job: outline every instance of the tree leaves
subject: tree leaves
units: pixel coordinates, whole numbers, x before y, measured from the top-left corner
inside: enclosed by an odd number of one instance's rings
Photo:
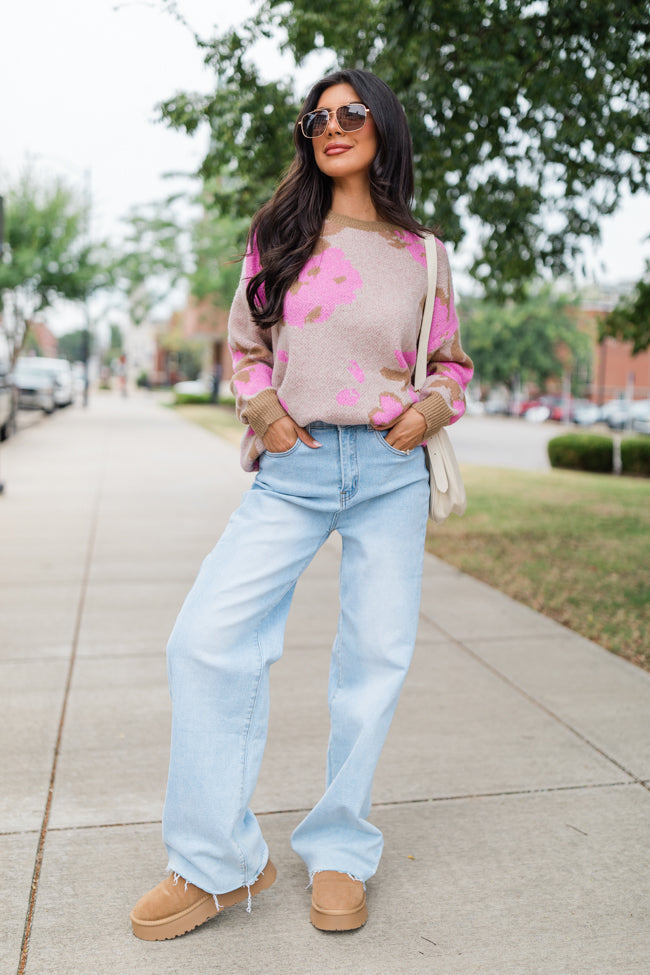
[[[650,277],[638,283],[633,294],[621,300],[614,310],[607,315],[600,326],[600,339],[611,337],[632,343],[632,356],[637,355],[650,347]],[[650,264],[646,270],[650,275]]]
[[[591,356],[591,339],[579,330],[574,319],[566,313],[567,299],[551,295],[550,288],[546,287],[518,302],[509,301],[504,306],[487,301],[471,302],[463,305],[463,344],[474,363],[476,376],[484,386],[505,385],[513,390],[517,382],[530,383],[543,390],[549,379],[560,379],[566,368],[585,379]]]
[[[0,265],[0,290],[5,300],[2,327],[11,348],[12,361],[18,355],[26,336],[28,320],[58,298],[83,300],[93,291],[107,284],[105,248],[101,245],[91,245],[87,233],[88,217],[87,206],[60,180],[47,184],[38,182],[30,170],[26,170],[7,195],[5,224],[6,246]]]
[[[330,0],[325,11],[319,0],[265,0],[245,25],[201,46],[216,75],[216,91],[209,97],[179,95],[163,104],[163,117],[189,132],[207,122],[212,140],[200,174],[222,180],[212,202],[222,215],[248,218],[273,191],[280,173],[292,157],[291,132],[298,108],[289,81],[263,81],[251,57],[261,37],[276,36],[300,65],[315,50],[330,49],[333,66],[361,66],[377,72],[396,91],[407,112],[414,142],[418,217],[437,225],[448,242],[459,243],[473,220],[482,226],[480,249],[472,270],[488,294],[499,298],[521,295],[526,282],[533,274],[559,275],[580,262],[582,240],[598,236],[600,218],[616,209],[624,189],[634,193],[648,188],[650,175],[650,5],[647,0],[359,0]]]

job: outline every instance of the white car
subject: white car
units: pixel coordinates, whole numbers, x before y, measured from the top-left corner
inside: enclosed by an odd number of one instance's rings
[[[75,386],[71,363],[65,359],[58,359],[47,357],[30,356],[20,358],[17,363],[24,363],[33,371],[40,370],[51,375],[54,381],[54,397],[56,407],[63,407],[73,403],[75,396]]]
[[[13,378],[10,373],[8,362],[4,362],[0,361],[0,442],[6,439],[16,430],[16,415],[18,399],[18,395]]]
[[[55,382],[52,372],[32,366],[33,358],[19,359],[15,363],[13,375],[15,385],[18,391],[18,409],[39,409],[48,414],[53,413],[56,407],[55,388]]]

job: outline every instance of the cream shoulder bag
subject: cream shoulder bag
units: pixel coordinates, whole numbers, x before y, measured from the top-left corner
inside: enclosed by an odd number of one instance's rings
[[[425,454],[430,483],[430,517],[437,523],[443,523],[452,512],[461,515],[466,511],[466,493],[454,451],[445,429],[441,428],[425,445]],[[414,388],[419,391],[426,379],[428,342],[433,315],[437,280],[437,254],[435,237],[427,234],[425,241],[428,277],[428,288],[418,345],[416,364],[414,376]]]

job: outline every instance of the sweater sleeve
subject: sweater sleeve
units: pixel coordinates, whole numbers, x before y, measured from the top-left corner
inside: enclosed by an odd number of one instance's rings
[[[228,338],[233,364],[233,373],[231,388],[236,400],[236,415],[241,422],[248,424],[259,437],[263,437],[271,423],[288,414],[280,403],[272,382],[274,360],[271,337],[271,329],[261,329],[252,318],[246,295],[246,286],[251,277],[259,271],[260,266],[258,253],[253,243],[249,248],[244,259],[242,274],[231,308],[228,326]]]
[[[463,350],[461,344],[458,318],[456,314],[450,268],[446,251],[441,241],[436,241],[438,261],[437,268],[437,285],[428,350],[426,379],[420,390],[420,401],[412,407],[424,415],[427,425],[424,439],[428,439],[443,426],[456,422],[465,413],[465,391],[473,375],[473,365],[471,359]]]

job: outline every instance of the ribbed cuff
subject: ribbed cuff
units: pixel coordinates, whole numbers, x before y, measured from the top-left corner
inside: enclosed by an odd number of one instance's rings
[[[279,402],[276,391],[270,387],[259,393],[248,402],[245,410],[248,422],[256,434],[261,438],[265,435],[270,424],[276,420],[288,415]]]
[[[414,404],[412,408],[418,411],[424,416],[427,426],[423,439],[427,440],[431,437],[442,427],[446,425],[454,414],[452,410],[438,393],[434,392],[418,403]]]

